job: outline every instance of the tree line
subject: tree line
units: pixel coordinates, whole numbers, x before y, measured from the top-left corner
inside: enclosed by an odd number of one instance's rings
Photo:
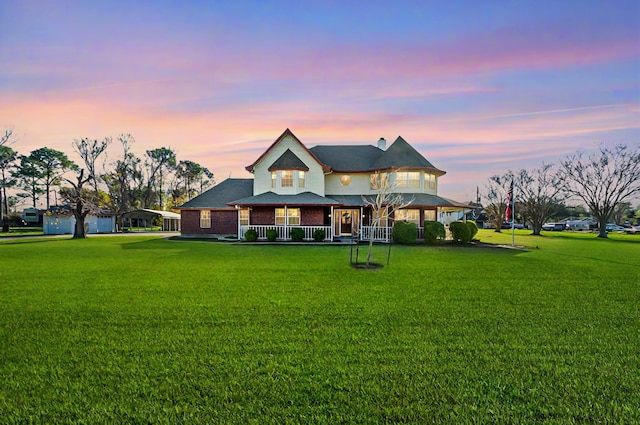
[[[200,194],[214,183],[214,175],[209,169],[191,160],[178,160],[175,152],[172,148],[163,147],[147,150],[141,158],[133,150],[135,139],[129,134],[121,134],[114,139],[108,136],[100,140],[87,138],[73,140],[72,148],[82,160],[82,164],[76,164],[63,152],[47,147],[36,149],[27,154],[20,154],[10,146],[15,139],[11,130],[6,130],[0,141],[0,223],[4,223],[9,212],[11,196],[7,196],[9,191],[16,193],[14,203],[26,199],[34,208],[42,199],[48,210],[52,205],[52,190],[56,201],[75,206],[74,213],[83,214],[106,208],[119,214],[141,208],[167,210],[179,205]],[[120,147],[120,154],[110,161],[107,157],[107,149],[114,143]]]
[[[492,227],[499,231],[504,220],[509,190],[513,181],[514,191],[513,198],[517,215],[523,221],[532,225],[534,235],[539,235],[544,223],[557,214],[567,201],[582,201],[590,213],[598,223],[599,237],[607,238],[606,225],[612,218],[620,219],[621,214],[632,199],[640,193],[640,147],[629,148],[626,144],[609,147],[601,145],[597,151],[590,154],[582,150],[568,156],[554,164],[542,164],[540,168],[522,169],[515,172],[509,171],[504,174],[491,176],[486,187],[485,196],[487,203],[484,208]]]

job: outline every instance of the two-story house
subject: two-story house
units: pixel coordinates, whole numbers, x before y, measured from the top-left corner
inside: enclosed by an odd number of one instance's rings
[[[382,228],[375,233],[376,240],[388,241],[393,220],[413,221],[419,228],[419,238],[425,220],[446,221],[446,213],[462,211],[471,207],[437,195],[438,178],[446,173],[434,166],[400,136],[387,148],[385,139],[380,139],[376,145],[323,145],[307,148],[288,128],[259,158],[246,168],[255,177],[247,179],[229,178],[181,206],[182,234],[192,236],[235,236],[242,239],[247,229],[256,229],[260,239],[266,238],[267,229],[276,229],[280,240],[289,240],[291,228],[299,227],[305,230],[305,239],[312,240],[315,229],[324,229],[327,241],[342,237],[360,236],[366,240],[371,232],[372,210],[366,201],[376,196],[379,179],[388,179],[395,192],[400,194],[412,204],[393,213],[392,217],[383,217]]]

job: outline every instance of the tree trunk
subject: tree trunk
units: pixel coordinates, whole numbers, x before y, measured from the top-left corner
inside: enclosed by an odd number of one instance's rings
[[[607,217],[599,216],[601,217],[598,217],[599,228],[599,232],[598,237],[601,238],[608,238],[606,228]]]
[[[74,231],[73,239],[79,239],[86,238],[85,225],[85,219],[88,212],[83,212],[83,202],[79,197],[77,200],[75,209],[73,210],[74,216],[76,220],[75,224]]]

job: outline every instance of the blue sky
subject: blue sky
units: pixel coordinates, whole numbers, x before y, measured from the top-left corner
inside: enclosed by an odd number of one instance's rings
[[[136,139],[135,152],[161,146],[174,147],[180,158],[194,160],[211,169],[219,182],[228,176],[250,177],[243,167],[251,163],[288,127],[307,145],[343,143],[354,144],[375,143],[380,136],[392,141],[400,134],[446,174],[440,181],[440,195],[464,201],[474,198],[476,184],[482,187],[490,175],[553,162],[578,149],[595,149],[600,143],[637,145],[640,141],[640,7],[639,1],[399,2],[204,2],[186,1],[122,2],[28,1],[0,3],[0,127],[13,129],[19,140],[12,146],[22,154],[45,145],[72,154],[71,141],[83,137],[100,138],[130,132]]]

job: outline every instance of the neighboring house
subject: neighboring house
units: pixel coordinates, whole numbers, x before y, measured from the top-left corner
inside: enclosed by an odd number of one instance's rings
[[[70,208],[62,206],[54,206],[44,213],[43,218],[43,234],[48,235],[73,234],[75,226],[76,220]],[[85,219],[86,234],[111,233],[116,232],[116,213],[104,210],[89,214]]]
[[[235,236],[242,238],[247,229],[256,229],[260,239],[266,238],[266,229],[276,229],[280,240],[289,240],[292,227],[304,228],[306,240],[312,240],[315,229],[324,229],[327,240],[356,236],[368,239],[371,229],[372,211],[363,198],[372,199],[376,196],[375,175],[379,172],[395,186],[394,192],[401,194],[406,201],[413,200],[411,205],[389,217],[384,217],[382,227],[375,234],[375,240],[388,241],[393,220],[413,221],[418,227],[420,239],[424,220],[443,220],[452,214],[469,210],[471,206],[441,197],[437,194],[438,178],[446,173],[434,166],[400,136],[386,149],[386,140],[380,139],[377,145],[324,145],[307,148],[288,128],[258,159],[245,168],[254,175],[253,179],[227,179],[180,207],[182,218],[182,234],[192,236]]]

